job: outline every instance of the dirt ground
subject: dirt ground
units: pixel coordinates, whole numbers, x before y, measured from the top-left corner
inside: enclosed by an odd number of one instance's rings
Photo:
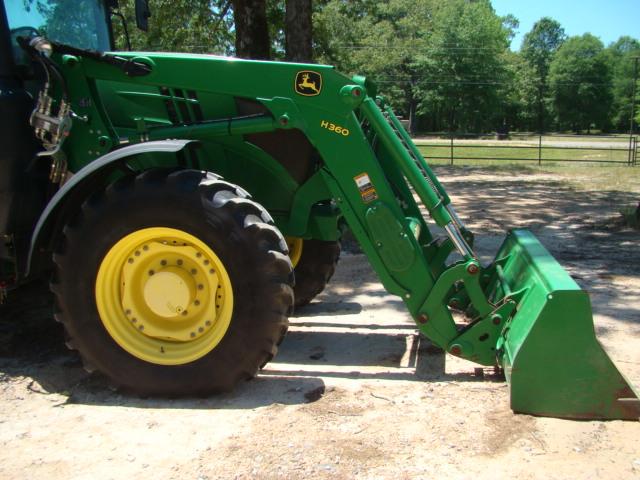
[[[153,478],[165,479],[300,478],[416,479],[451,478],[640,479],[640,422],[569,421],[512,414],[508,404],[508,386],[488,372],[483,378],[474,374],[473,364],[440,353],[420,339],[400,300],[385,293],[362,255],[345,254],[328,289],[310,306],[297,312],[278,356],[257,379],[242,385],[232,394],[205,399],[168,400],[135,398],[114,392],[100,376],[85,374],[77,357],[64,348],[61,328],[51,320],[51,303],[36,287],[16,297],[0,311],[0,478]],[[597,334],[620,369],[637,387],[640,381],[640,232],[624,229],[614,217],[619,206],[636,204],[639,194],[572,190],[556,174],[506,173],[470,168],[437,169],[459,212],[479,238],[478,247],[484,258],[490,260],[508,227],[529,227],[592,297]]]

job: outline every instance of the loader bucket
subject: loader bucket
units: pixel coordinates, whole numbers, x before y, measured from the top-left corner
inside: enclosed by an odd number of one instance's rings
[[[576,419],[638,419],[640,415],[640,402],[636,393],[613,363],[596,338],[589,297],[530,232],[523,230],[514,230],[509,233],[498,253],[495,264],[500,266],[497,295],[517,299],[517,312],[506,325],[497,346],[498,355],[510,386],[512,411],[536,415]]]

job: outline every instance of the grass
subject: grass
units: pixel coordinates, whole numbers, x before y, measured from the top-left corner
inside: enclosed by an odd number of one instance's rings
[[[634,193],[638,194],[640,199],[640,166],[636,167],[605,165],[574,165],[565,163],[541,167],[541,170],[560,175],[569,183],[575,187],[583,190],[594,191],[616,191]]]
[[[497,162],[504,161],[534,163],[538,163],[539,152],[537,146],[528,146],[519,149],[517,145],[509,146],[509,144],[495,145],[479,143],[471,145],[463,143],[454,145],[453,152],[454,164],[458,163],[463,160],[467,163],[472,162]],[[628,151],[616,143],[614,147],[605,149],[598,149],[574,147],[570,149],[543,145],[541,152],[542,164],[562,160],[567,160],[581,162],[589,161],[606,162],[621,162],[626,163],[628,159]],[[451,147],[440,144],[422,144],[417,147],[433,164],[450,164]]]
[[[592,191],[616,191],[640,193],[640,161],[636,167],[626,165],[628,157],[628,142],[611,139],[600,139],[596,149],[581,139],[573,138],[571,142],[553,137],[543,137],[542,162],[538,166],[537,136],[535,142],[523,140],[514,141],[478,140],[454,140],[454,166],[472,166],[492,171],[507,171],[512,174],[541,173],[548,173],[560,176],[575,188]],[[416,139],[418,148],[432,166],[450,165],[451,148],[444,139]],[[624,163],[600,163],[604,161],[615,161]],[[573,149],[559,148],[569,146]],[[517,148],[525,145],[528,148]]]

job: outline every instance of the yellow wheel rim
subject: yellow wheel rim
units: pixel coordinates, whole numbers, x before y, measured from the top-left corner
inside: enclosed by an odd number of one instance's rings
[[[302,238],[294,237],[285,237],[289,252],[289,256],[291,260],[293,268],[295,268],[299,262],[302,255],[303,245],[304,241]]]
[[[224,336],[230,324],[233,308],[233,294],[230,278],[221,261],[209,247],[197,238],[183,231],[169,228],[157,227],[136,231],[119,240],[105,256],[98,271],[95,290],[97,309],[103,324],[113,339],[125,350],[136,357],[155,364],[177,365],[195,361],[213,350]]]

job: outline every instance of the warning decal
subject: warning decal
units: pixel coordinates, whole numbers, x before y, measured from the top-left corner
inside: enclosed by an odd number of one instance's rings
[[[369,203],[379,198],[378,197],[377,192],[373,186],[367,173],[362,173],[353,178],[360,192],[361,197],[364,203]]]

